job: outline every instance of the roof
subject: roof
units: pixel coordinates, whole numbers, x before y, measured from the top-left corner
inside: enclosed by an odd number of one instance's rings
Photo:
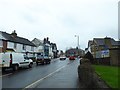
[[[97,43],[99,45],[105,45],[105,42],[103,38],[94,38],[94,39]]]
[[[117,41],[113,40],[111,41],[112,45],[116,45],[120,46],[120,41]]]
[[[92,45],[93,43],[92,39],[91,41],[90,39],[88,42],[88,47]]]
[[[43,45],[43,40],[42,40],[35,38],[32,40],[32,44],[33,42],[37,47],[41,45]]]
[[[104,45],[105,45],[105,39],[107,38],[94,38],[94,39],[97,43],[99,46]],[[120,46],[120,41],[116,41],[112,38],[108,38],[111,39],[111,45]]]
[[[12,37],[11,34],[5,33],[7,32],[2,32],[2,36],[5,38],[6,38],[7,41],[9,41],[22,44],[26,45],[35,46],[34,44],[27,39],[17,36],[18,37]]]

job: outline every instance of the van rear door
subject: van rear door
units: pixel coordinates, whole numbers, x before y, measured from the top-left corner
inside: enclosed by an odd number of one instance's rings
[[[2,67],[2,53],[0,53],[0,67]]]
[[[8,53],[0,53],[0,67],[10,67],[10,54]]]

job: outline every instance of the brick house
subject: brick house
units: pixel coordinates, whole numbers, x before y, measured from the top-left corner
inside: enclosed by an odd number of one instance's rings
[[[36,46],[31,42],[27,39],[22,37],[17,36],[17,34],[14,30],[11,34],[9,34],[5,32],[0,31],[0,52],[10,52],[25,53],[29,55],[30,56],[31,54],[32,56],[35,51]]]
[[[110,54],[110,63],[111,65],[115,65],[120,66],[120,48],[111,48],[110,50],[109,48]]]
[[[110,48],[118,48],[120,46],[120,41],[115,41],[113,38],[110,38],[110,37],[105,37],[105,38],[94,38],[93,40],[89,40],[89,42],[88,42],[88,51],[90,51],[94,58],[98,57],[99,58],[99,57],[104,57],[105,55],[107,56],[107,53],[109,57],[109,50]],[[97,54],[101,56],[97,56]],[[107,52],[108,52],[108,53]]]
[[[94,38],[93,40],[89,40],[88,45],[88,47],[86,51],[92,52],[90,53],[92,54],[94,58],[99,58],[97,59],[104,58],[102,59],[106,58],[109,58],[110,60],[110,65],[117,65],[119,60],[118,55],[119,57],[118,52],[120,52],[120,48],[119,50],[120,46],[120,41],[115,41],[113,38],[107,37],[103,38]]]

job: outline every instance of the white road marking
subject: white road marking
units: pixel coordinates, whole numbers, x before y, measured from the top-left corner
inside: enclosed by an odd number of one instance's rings
[[[29,85],[22,89],[23,90],[24,90],[31,87],[36,84],[48,77],[59,71],[67,65],[62,66],[61,68],[59,68],[53,72],[40,79]]]
[[[0,76],[0,78],[3,77],[8,76],[14,73],[10,73],[8,74],[7,74]]]

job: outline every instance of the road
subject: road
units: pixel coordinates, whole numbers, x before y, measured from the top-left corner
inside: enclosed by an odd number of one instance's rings
[[[73,60],[65,59],[67,60],[59,60],[59,58],[57,59],[52,60],[51,64],[43,65],[38,65],[37,67],[35,63],[33,66],[33,68],[27,68],[21,69],[17,71],[13,72],[12,70],[8,70],[5,72],[3,72],[3,74],[0,78],[2,78],[2,87],[5,88],[24,88],[22,89],[29,88],[78,88],[78,77],[77,68],[79,64],[79,59]]]

